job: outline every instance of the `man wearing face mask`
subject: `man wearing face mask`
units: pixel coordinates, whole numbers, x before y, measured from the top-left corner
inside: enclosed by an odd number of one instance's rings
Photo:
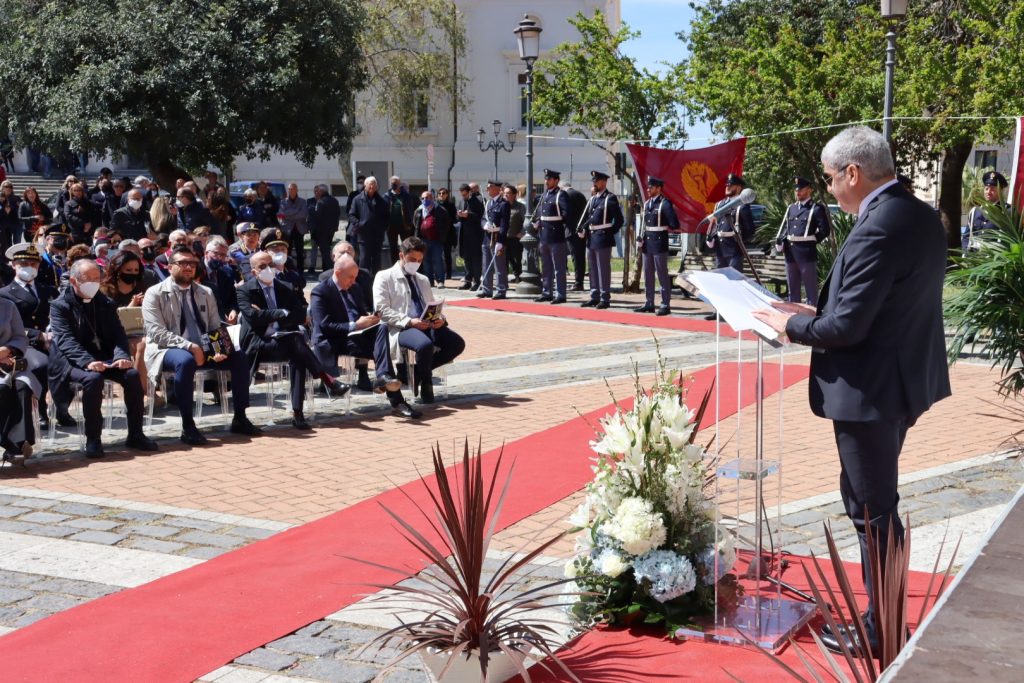
[[[271,254],[260,250],[249,259],[255,276],[238,289],[239,310],[242,321],[240,344],[249,360],[250,369],[254,372],[260,362],[288,362],[290,367],[291,402],[293,411],[292,425],[298,430],[311,430],[311,426],[304,417],[303,411],[307,373],[319,378],[331,396],[341,397],[350,389],[348,385],[328,374],[306,342],[303,326],[307,317],[306,301],[277,277]]]
[[[208,441],[197,428],[194,419],[194,376],[198,367],[210,367],[230,373],[234,414],[230,427],[230,432],[251,436],[262,433],[246,416],[249,400],[249,365],[241,352],[208,356],[203,347],[203,335],[218,329],[221,322],[216,300],[211,290],[196,281],[196,270],[199,263],[189,247],[175,247],[169,257],[170,277],[159,285],[146,291],[142,306],[147,338],[145,361],[150,376],[156,378],[162,370],[174,374],[174,391],[182,423],[181,442],[192,446],[205,445]]]
[[[428,245],[423,270],[432,286],[436,284],[443,287],[445,280],[445,267],[443,255],[444,243],[448,232],[451,228],[447,211],[434,201],[433,193],[429,190],[425,190],[421,195],[421,204],[416,210],[413,216],[413,223],[416,236],[420,237]]]
[[[236,290],[237,284],[242,281],[241,275],[236,266],[231,264],[226,242],[221,236],[213,236],[207,243],[205,249],[205,273],[202,283],[211,289],[215,296],[219,310],[223,319],[227,324],[232,325],[238,323],[238,306]]]
[[[259,250],[261,232],[257,224],[249,222],[238,223],[236,230],[240,236],[238,249],[229,248],[229,253],[246,281],[252,277],[251,267],[249,263],[251,255]]]
[[[45,240],[37,277],[38,282],[49,286],[58,290],[64,273],[66,252],[70,245],[70,233],[67,227],[61,223],[54,223],[45,230]]]
[[[139,254],[143,261],[144,268],[144,272],[150,273],[157,283],[167,278],[167,272],[156,263],[157,253],[156,243],[147,237],[138,241]]]
[[[401,243],[400,259],[390,268],[377,274],[373,284],[374,306],[389,331],[389,344],[392,361],[395,367],[403,363],[401,349],[409,349],[415,352],[415,381],[422,403],[433,403],[432,371],[436,368],[451,362],[465,350],[465,340],[451,329],[442,315],[431,322],[422,320],[427,307],[435,301],[428,279],[418,271],[426,253],[426,245],[418,237],[409,237]],[[421,417],[420,413],[403,402],[398,404],[392,399],[393,414],[409,418]]]
[[[150,231],[149,226],[149,213],[143,210],[143,198],[140,190],[134,188],[128,192],[128,200],[126,206],[115,211],[110,222],[111,230],[119,233],[125,237],[137,240],[147,237]]]
[[[37,281],[41,257],[34,244],[22,243],[7,249],[7,256],[14,266],[15,278],[9,285],[0,289],[0,296],[12,302],[18,309],[28,341],[28,348],[24,354],[29,370],[34,374],[41,387],[39,398],[40,429],[49,429],[46,405],[48,382],[48,359],[50,336],[46,330],[49,325],[51,301],[58,296],[57,288]],[[65,404],[62,409],[58,406],[58,422],[63,426],[75,426]]]
[[[97,265],[89,259],[79,259],[70,268],[69,286],[51,304],[50,377],[58,383],[69,380],[80,385],[86,442],[85,456],[89,458],[103,458],[101,406],[105,379],[122,385],[128,425],[128,434],[125,447],[154,452],[159,447],[143,433],[143,391],[139,374],[133,367],[127,338],[112,301],[99,292],[101,273]]]
[[[266,228],[260,234],[260,250],[270,254],[277,278],[292,288],[297,297],[305,303],[304,291],[305,287],[305,278],[295,270],[294,263],[288,256],[288,244],[287,239],[279,228]]]

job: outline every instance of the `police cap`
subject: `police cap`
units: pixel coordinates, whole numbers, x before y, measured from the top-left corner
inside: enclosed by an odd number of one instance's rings
[[[1008,183],[1005,177],[1001,173],[994,171],[989,171],[982,176],[982,181],[985,186],[995,186],[997,185],[1002,188],[1006,187]]]
[[[8,248],[5,253],[8,260],[15,261],[40,261],[41,257],[34,243],[19,243]]]
[[[553,179],[560,180],[560,171],[548,169],[544,169],[544,179]]]
[[[647,181],[647,186],[653,186],[664,187],[664,181],[660,178],[653,176],[648,176]]]
[[[58,235],[70,236],[70,232],[65,224],[61,223],[53,223],[47,227],[44,233],[45,236]]]
[[[277,228],[269,227],[271,228],[265,228],[260,234],[260,249],[265,250],[269,247],[280,244],[288,246],[288,242],[284,239],[283,232]]]
[[[747,186],[744,180],[740,175],[733,173],[729,173],[724,184],[729,185],[738,185],[743,187]]]
[[[591,170],[591,176],[593,181],[606,180],[609,178],[609,175],[601,171],[595,170]]]
[[[794,189],[803,189],[812,186],[812,182],[808,179],[804,177],[798,176],[794,176]]]

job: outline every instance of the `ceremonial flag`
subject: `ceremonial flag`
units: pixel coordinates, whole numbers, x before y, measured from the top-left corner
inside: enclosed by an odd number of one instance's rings
[[[627,144],[646,200],[646,180],[649,175],[664,179],[664,194],[672,201],[680,223],[681,231],[690,233],[697,232],[698,223],[714,210],[715,203],[724,197],[725,179],[729,173],[742,174],[745,153],[746,137],[700,149],[686,150],[670,150]]]
[[[1019,117],[1016,122],[1016,135],[1012,171],[1010,181],[1010,193],[1008,198],[1012,206],[1020,209],[1024,209],[1024,166],[1021,162],[1024,150],[1024,135],[1022,135],[1022,128],[1024,128],[1024,117]]]

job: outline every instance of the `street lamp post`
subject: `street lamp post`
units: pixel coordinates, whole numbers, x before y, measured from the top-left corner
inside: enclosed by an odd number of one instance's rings
[[[481,152],[494,151],[494,172],[493,179],[498,180],[498,152],[503,150],[511,153],[514,147],[517,135],[517,131],[510,128],[507,132],[507,138],[508,146],[500,139],[501,129],[501,121],[497,119],[493,121],[493,139],[485,143],[486,132],[482,127],[477,130],[477,140]]]
[[[892,124],[894,75],[896,55],[896,43],[895,22],[902,18],[906,15],[908,0],[880,0],[880,14],[883,19],[889,20],[887,32],[885,36],[887,43],[885,69],[885,85],[883,123],[883,134],[886,140],[891,144],[892,140]]]
[[[517,39],[520,58],[526,63],[526,104],[527,148],[526,153],[527,179],[525,195],[526,211],[525,228],[521,243],[526,255],[524,271],[517,286],[517,294],[535,294],[540,292],[540,278],[537,272],[536,252],[538,241],[532,230],[533,192],[533,123],[532,115],[533,90],[533,68],[540,51],[539,40],[542,29],[529,15],[525,15],[514,30]]]

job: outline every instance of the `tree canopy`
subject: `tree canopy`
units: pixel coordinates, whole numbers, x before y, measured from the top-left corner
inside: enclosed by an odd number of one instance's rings
[[[266,159],[273,153],[290,153],[309,166],[320,152],[332,158],[347,155],[358,131],[354,109],[358,94],[368,92],[372,68],[377,92],[398,98],[421,63],[434,67],[434,43],[420,38],[452,34],[456,51],[464,48],[456,12],[443,0],[413,0],[391,8],[379,0],[109,0],[58,2],[51,0],[0,0],[0,78],[6,85],[0,92],[0,118],[8,122],[18,144],[55,152],[65,148],[142,159],[162,184],[185,172],[202,170],[209,162],[228,169],[237,156]],[[404,27],[401,55],[382,56],[380,44],[395,42],[388,25]],[[407,20],[419,8],[439,22]],[[384,60],[402,67],[381,69]],[[449,16],[436,12],[443,4]]]

